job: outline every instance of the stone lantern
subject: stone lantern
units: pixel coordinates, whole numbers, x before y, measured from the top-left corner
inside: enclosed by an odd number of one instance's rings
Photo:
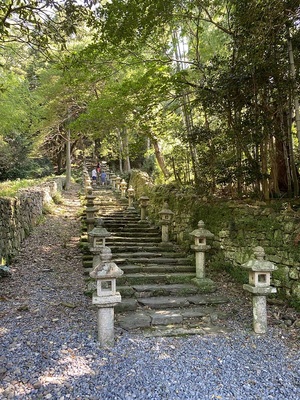
[[[115,181],[116,191],[116,192],[120,192],[120,188],[121,178],[120,176],[117,176]]]
[[[114,306],[121,302],[121,297],[120,293],[116,291],[116,278],[120,277],[123,273],[123,272],[115,263],[111,261],[112,256],[110,248],[105,247],[101,254],[101,263],[94,268],[90,273],[90,276],[96,280],[97,291],[93,294],[92,303],[97,306],[98,310],[97,315],[98,313],[98,339],[102,347],[111,347],[114,343]]]
[[[120,184],[121,195],[121,199],[126,199],[126,194],[127,184],[125,180],[123,178]]]
[[[160,217],[159,225],[160,224],[162,228],[162,240],[161,244],[164,245],[168,245],[169,243],[169,227],[171,223],[172,218],[174,214],[168,207],[168,203],[166,201],[163,206],[163,209],[158,213]]]
[[[130,210],[135,210],[134,205],[133,207],[133,203],[135,192],[136,191],[132,188],[131,184],[130,186],[127,190],[128,198],[128,205],[127,209]]]
[[[257,245],[254,249],[255,260],[250,260],[241,266],[249,271],[249,283],[242,285],[244,289],[253,294],[253,328],[256,333],[266,333],[267,329],[267,319],[266,296],[269,294],[276,293],[276,288],[271,286],[270,287],[271,276],[271,272],[277,269],[277,266],[269,261],[265,260],[265,252],[263,248]]]
[[[146,220],[146,211],[149,204],[149,197],[145,196],[141,196],[139,199],[141,212],[140,219],[142,221]]]
[[[101,253],[105,247],[105,239],[111,236],[111,233],[107,231],[105,227],[99,226],[95,226],[93,230],[88,233],[90,240],[91,245],[90,250],[93,255],[93,268],[97,266],[98,265],[100,261],[100,257]]]
[[[86,207],[86,218],[87,228],[87,232],[89,232],[94,228],[95,220],[95,215],[99,210],[99,208],[92,206],[94,207]]]
[[[94,205],[94,201],[97,196],[93,194],[93,192],[92,188],[89,188],[87,191],[87,193],[85,197],[86,199],[86,203],[87,207],[93,207]]]
[[[86,194],[89,191],[87,190],[92,190],[91,181],[91,180],[87,171],[85,172],[84,173],[84,189]]]
[[[117,177],[113,172],[110,177],[111,178],[112,188],[114,191],[116,187],[116,177]]]
[[[215,289],[215,285],[213,281],[207,278],[205,272],[205,252],[211,248],[206,242],[207,238],[213,238],[215,235],[205,228],[204,222],[201,219],[198,223],[198,229],[196,229],[189,234],[194,238],[194,245],[191,245],[191,249],[195,251],[196,271],[196,276],[193,280],[198,286],[207,288],[207,291],[211,291]]]

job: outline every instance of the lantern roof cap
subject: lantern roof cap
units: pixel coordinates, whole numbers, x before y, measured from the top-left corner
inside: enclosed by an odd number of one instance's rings
[[[108,247],[104,247],[101,254],[101,260],[102,262],[95,267],[90,273],[90,276],[95,279],[99,279],[114,278],[120,277],[124,273],[116,264],[116,263],[111,261],[112,255],[111,249]]]
[[[201,219],[198,223],[198,229],[193,230],[190,234],[192,236],[200,238],[202,237],[205,238],[210,238],[214,237],[214,234],[208,230],[204,228],[205,224]]]
[[[169,206],[167,202],[164,202],[163,207],[163,209],[159,212],[157,213],[160,214],[168,214],[172,215],[174,214],[169,208]]]
[[[256,272],[263,271],[265,272],[277,270],[277,266],[273,263],[267,260],[265,260],[265,252],[263,247],[259,246],[258,246],[253,249],[253,253],[256,259],[252,259],[242,265],[242,267],[251,271],[258,271]]]
[[[97,226],[99,227],[95,227],[87,234],[91,236],[102,237],[107,237],[111,236],[111,233],[107,231],[107,229],[103,227],[99,226],[101,227]]]

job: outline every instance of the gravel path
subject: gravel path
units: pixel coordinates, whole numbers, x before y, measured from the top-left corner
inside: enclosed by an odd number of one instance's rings
[[[239,287],[223,276],[220,291],[229,296],[232,302],[226,311],[231,311],[230,319],[223,323],[235,329],[233,333],[219,336],[196,336],[177,338],[149,338],[116,330],[116,343],[113,349],[100,349],[96,339],[96,312],[91,303],[91,299],[83,296],[84,282],[82,271],[81,255],[77,246],[80,233],[80,221],[75,215],[81,206],[76,195],[78,188],[74,187],[64,194],[64,204],[56,208],[55,214],[48,215],[26,240],[20,253],[12,265],[12,277],[1,280],[0,305],[0,399],[70,399],[111,400],[139,399],[166,400],[186,399],[209,400],[213,399],[264,400],[272,399],[293,400],[300,399],[300,355],[298,343],[299,331],[293,310],[289,310],[291,323],[289,329],[280,316],[281,309],[277,305],[269,308],[270,326],[267,335],[255,335],[251,329],[251,312],[249,299]]]

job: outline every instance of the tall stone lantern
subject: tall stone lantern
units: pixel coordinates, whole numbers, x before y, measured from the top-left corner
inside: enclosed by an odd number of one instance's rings
[[[196,272],[196,276],[192,281],[197,284],[197,286],[201,287],[207,291],[213,291],[216,287],[214,282],[210,279],[206,278],[205,269],[205,252],[211,248],[206,242],[208,238],[213,238],[215,235],[205,228],[204,222],[201,219],[198,223],[198,228],[191,232],[190,234],[194,239],[194,245],[191,245],[191,249],[195,251]]]
[[[140,221],[145,221],[146,219],[146,211],[149,204],[149,197],[145,196],[141,196],[139,199],[141,213],[140,217]]]
[[[117,176],[115,181],[116,191],[116,192],[120,192],[120,188],[121,178],[120,176]]]
[[[98,310],[97,315],[98,335],[98,339],[102,347],[112,347],[114,343],[114,306],[121,302],[121,297],[120,293],[116,291],[116,279],[124,273],[115,263],[111,261],[112,256],[110,248],[105,247],[101,254],[101,263],[94,268],[90,273],[90,276],[96,280],[97,291],[93,294],[92,303],[97,306]]]
[[[89,232],[94,228],[95,222],[95,215],[99,210],[99,208],[97,207],[91,206],[93,207],[87,206],[85,212],[86,210],[86,218],[87,228],[87,232]]]
[[[134,195],[135,195],[135,191],[132,187],[131,184],[130,186],[127,190],[128,200],[128,205],[127,210],[132,211],[130,210],[135,210],[135,209],[133,205]]]
[[[91,245],[90,247],[90,251],[93,255],[93,268],[97,266],[100,262],[101,258],[101,254],[103,250],[105,247],[105,242],[106,238],[110,237],[111,233],[107,231],[105,227],[99,226],[95,226],[93,230],[88,233],[90,240]]]
[[[249,283],[243,285],[243,289],[253,294],[253,326],[255,333],[266,333],[267,329],[267,317],[266,296],[269,294],[276,293],[276,288],[271,286],[270,287],[271,272],[276,270],[278,267],[269,261],[265,260],[265,252],[263,248],[259,246],[254,248],[254,254],[255,258],[242,265],[242,267],[249,271]]]
[[[84,173],[84,190],[86,194],[90,188],[92,191],[91,180],[87,171],[85,172]]]
[[[94,201],[97,197],[97,196],[93,194],[93,192],[92,188],[89,188],[87,191],[87,193],[85,197],[86,201],[86,206],[89,207],[93,207],[94,205]]]
[[[123,178],[120,184],[121,195],[121,199],[126,199],[126,194],[127,184],[125,180]]]
[[[168,245],[170,244],[169,239],[169,227],[171,223],[174,213],[170,210],[167,202],[166,201],[163,205],[163,209],[158,213],[160,217],[159,225],[160,224],[162,228],[162,240],[161,245]]]
[[[113,191],[114,189],[115,191],[116,185],[116,178],[117,176],[113,173],[111,173],[110,178]]]

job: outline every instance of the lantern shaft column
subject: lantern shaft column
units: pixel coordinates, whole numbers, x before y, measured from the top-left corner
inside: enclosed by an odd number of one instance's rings
[[[266,300],[266,296],[253,296],[253,328],[256,333],[265,333],[267,330],[267,315]]]
[[[210,246],[206,244],[206,239],[215,236],[211,232],[204,228],[205,225],[203,221],[198,221],[198,228],[189,234],[194,237],[194,245],[191,245],[191,249],[195,251],[196,276],[192,281],[194,283],[200,288],[201,288],[202,292],[208,292],[206,293],[212,292],[216,290],[216,286],[214,282],[210,279],[206,278],[205,267],[205,252],[211,248]]]
[[[205,278],[205,254],[202,250],[202,252],[197,251],[195,256],[196,264],[196,277],[197,279],[201,279]]]

